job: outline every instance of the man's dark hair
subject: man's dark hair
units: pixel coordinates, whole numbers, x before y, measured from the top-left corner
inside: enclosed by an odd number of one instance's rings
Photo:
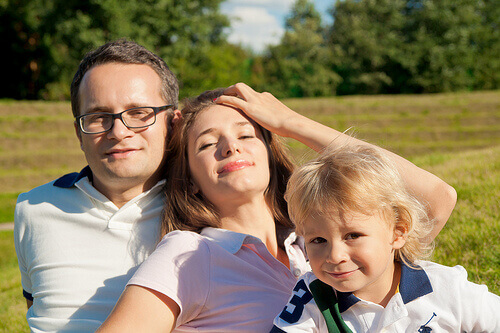
[[[71,84],[71,99],[72,111],[75,118],[80,114],[79,87],[86,72],[95,66],[110,63],[139,64],[149,65],[159,76],[162,82],[161,90],[161,94],[166,103],[173,104],[177,109],[179,89],[178,81],[163,59],[135,42],[124,39],[120,39],[115,41],[109,42],[86,54],[79,66]]]

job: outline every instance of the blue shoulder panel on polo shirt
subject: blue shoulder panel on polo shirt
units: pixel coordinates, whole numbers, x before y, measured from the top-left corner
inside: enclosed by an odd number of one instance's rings
[[[81,170],[80,173],[75,172],[73,173],[67,174],[61,177],[54,182],[53,185],[54,186],[62,188],[70,188],[75,185],[76,182],[85,177],[88,177],[90,181],[91,179],[92,181],[92,174],[91,170],[89,166],[87,166]]]
[[[425,271],[419,266],[414,266],[414,268],[408,266],[401,262],[401,275],[399,289],[404,305],[420,297],[433,292],[433,289],[429,279]],[[361,300],[350,292],[345,293],[337,291],[339,310],[342,313]]]
[[[422,296],[429,294],[433,291],[430,281],[425,271],[419,266],[413,268],[401,263],[401,275],[399,289],[401,295],[403,300],[404,304],[406,304]]]
[[[357,297],[351,292],[341,292],[337,291],[337,295],[339,308],[339,312],[341,312],[341,313],[345,311],[358,302],[361,300]]]

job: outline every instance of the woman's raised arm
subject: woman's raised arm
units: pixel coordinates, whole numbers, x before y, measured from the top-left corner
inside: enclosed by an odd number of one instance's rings
[[[122,333],[133,332],[171,332],[173,329],[180,310],[178,305],[170,298],[156,291],[136,285],[128,285],[113,310],[106,320],[96,332],[103,333],[111,333],[118,332]]]
[[[219,97],[216,102],[222,104],[229,105],[242,110],[247,115],[262,126],[272,132],[281,136],[291,138],[299,141],[318,152],[330,145],[339,146],[353,144],[374,146],[366,142],[362,141],[305,117],[290,109],[271,94],[266,92],[262,93],[257,92],[244,83],[238,83],[225,89],[224,95]],[[422,169],[405,159],[393,153],[385,151],[395,163],[409,190],[427,206],[430,217],[434,220],[435,226],[430,236],[433,240],[446,223],[454,208],[456,201],[456,190],[436,176]]]

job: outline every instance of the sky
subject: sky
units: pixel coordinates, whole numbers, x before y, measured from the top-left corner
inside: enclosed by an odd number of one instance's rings
[[[261,52],[265,49],[266,45],[274,45],[278,44],[284,31],[285,18],[289,14],[295,0],[227,0],[221,4],[221,11],[229,17],[231,21],[231,27],[228,33],[230,42],[242,45],[251,49],[257,53]],[[333,4],[336,0],[313,0],[316,10],[323,14],[323,18],[327,23],[329,19],[327,11]]]

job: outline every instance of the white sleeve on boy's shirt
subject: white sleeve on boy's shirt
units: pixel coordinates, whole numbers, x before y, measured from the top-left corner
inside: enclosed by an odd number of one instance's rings
[[[328,332],[327,326],[323,316],[316,304],[308,286],[313,281],[317,279],[312,272],[308,272],[301,277],[294,288],[288,303],[283,310],[274,320],[274,325],[272,333],[286,332],[293,333],[307,332],[314,333]]]
[[[461,323],[460,331],[471,332],[500,332],[500,296],[494,294],[488,291],[487,286],[473,283],[467,280],[467,271],[461,266],[456,266],[451,269],[455,271],[453,274],[450,270],[448,277],[445,277],[441,282],[448,285],[440,287],[449,289],[449,295],[442,295],[450,298],[455,305],[461,309],[454,314],[460,318],[456,318],[457,322]],[[438,293],[440,286],[435,286],[432,277],[434,290]]]

